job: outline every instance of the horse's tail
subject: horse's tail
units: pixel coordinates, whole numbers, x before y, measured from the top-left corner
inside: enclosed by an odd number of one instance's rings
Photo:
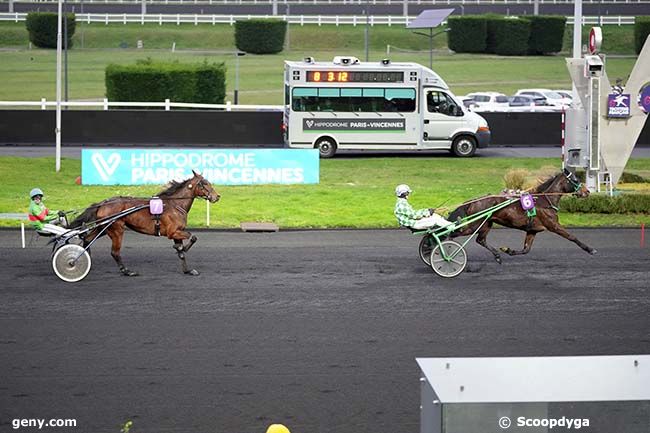
[[[85,208],[84,212],[77,217],[70,223],[69,228],[76,228],[80,227],[84,224],[97,220],[97,214],[99,207],[97,202],[86,209]]]

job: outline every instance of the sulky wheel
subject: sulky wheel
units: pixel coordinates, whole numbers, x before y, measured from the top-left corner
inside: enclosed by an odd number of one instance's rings
[[[467,262],[467,256],[463,247],[458,242],[448,240],[442,242],[434,248],[431,254],[431,266],[434,272],[443,277],[448,278],[454,277],[460,274],[465,269]]]
[[[428,266],[430,266],[430,260],[431,254],[433,250],[433,246],[436,242],[434,238],[429,234],[425,234],[420,242],[419,247],[419,254],[422,261]]]
[[[76,282],[81,280],[86,277],[90,270],[91,266],[91,258],[87,251],[81,246],[74,244],[66,244],[57,249],[54,254],[52,260],[53,270],[58,277],[64,281],[69,282]]]

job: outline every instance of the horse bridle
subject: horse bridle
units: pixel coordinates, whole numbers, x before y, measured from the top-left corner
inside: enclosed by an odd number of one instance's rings
[[[564,174],[564,175],[567,180],[574,189],[573,193],[577,193],[582,187],[582,183],[576,178],[574,173],[570,171],[566,170],[565,169]]]
[[[205,184],[205,179],[201,179],[196,183],[196,187],[201,189],[205,194],[204,196],[198,196],[210,201],[210,199],[211,194],[207,189],[207,188]]]

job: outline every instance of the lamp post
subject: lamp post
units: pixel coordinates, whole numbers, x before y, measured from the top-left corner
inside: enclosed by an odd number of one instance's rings
[[[416,32],[412,32],[415,34],[426,36],[429,38],[430,46],[430,55],[429,68],[432,69],[433,46],[433,39],[434,37],[439,35],[450,31],[450,29],[448,28],[440,31],[434,34],[433,31],[433,27],[431,27],[428,34],[424,33]]]
[[[62,45],[62,0],[58,0],[57,29],[57,48],[56,71],[56,115],[55,138],[56,142],[55,161],[56,172],[59,172],[61,167],[61,65],[62,61],[61,57]]]
[[[365,49],[365,61],[368,62],[369,60],[369,27],[370,23],[369,19],[369,10],[370,4],[369,0],[367,0],[366,3],[365,16],[366,14],[366,22],[364,35]]]
[[[239,56],[243,56],[247,53],[239,51],[236,51],[235,54],[236,61],[235,66],[235,78],[234,99],[234,104],[237,105],[238,103],[239,81]]]

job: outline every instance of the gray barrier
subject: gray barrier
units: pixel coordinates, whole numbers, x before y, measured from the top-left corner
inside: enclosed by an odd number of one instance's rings
[[[63,112],[62,143],[71,145],[194,146],[229,147],[282,147],[282,112],[236,112],[185,110],[166,111],[158,110],[129,110],[87,111],[72,110]],[[489,122],[492,132],[492,145],[559,146],[561,142],[561,115],[557,113],[481,113]],[[2,110],[0,117],[0,144],[26,145],[54,143],[55,112],[51,110]],[[647,123],[637,145],[650,146],[650,127]]]

